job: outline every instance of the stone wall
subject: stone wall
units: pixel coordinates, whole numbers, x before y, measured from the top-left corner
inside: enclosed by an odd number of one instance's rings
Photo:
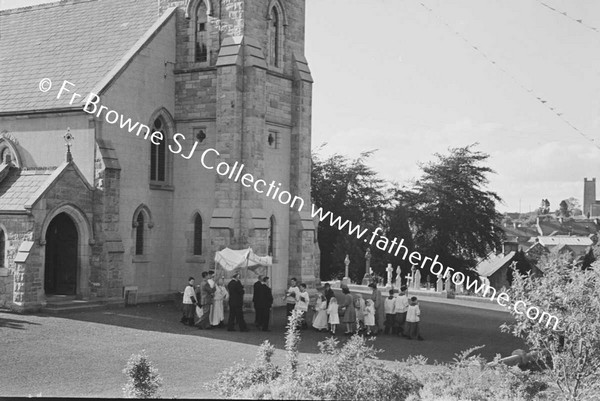
[[[23,241],[31,241],[33,237],[33,233],[34,223],[32,217],[25,215],[1,215],[2,227],[1,227],[5,234],[5,265],[0,276],[0,307],[5,308],[12,308],[15,294],[17,299],[24,300],[25,287],[33,285],[36,278],[35,275],[25,276],[23,269],[17,269],[17,265],[14,261],[17,252]]]

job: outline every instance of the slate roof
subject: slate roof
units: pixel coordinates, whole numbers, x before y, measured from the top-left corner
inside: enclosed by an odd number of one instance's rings
[[[538,238],[540,243],[545,246],[556,246],[560,245],[577,246],[590,246],[593,244],[592,240],[588,237],[564,236],[540,236]]]
[[[17,168],[11,168],[7,175],[0,183],[0,211],[25,211],[25,205],[48,180],[50,180],[54,169],[21,170]]]
[[[154,0],[69,0],[0,12],[0,113],[31,111],[73,107],[68,104],[70,99],[63,96],[59,99],[55,97],[64,79],[76,85],[72,90],[86,96],[158,19],[158,2]],[[47,94],[40,91],[38,86],[41,78],[50,78],[54,84]]]
[[[544,220],[538,222],[538,229],[541,236],[556,235],[587,236],[598,232],[599,228],[593,220],[581,220],[565,219],[561,222],[560,220]]]
[[[477,265],[476,269],[479,275],[483,277],[488,277],[492,275],[501,268],[512,261],[513,257],[517,254],[513,251],[506,254],[507,255],[501,254],[496,255],[491,253],[487,258],[483,260]]]

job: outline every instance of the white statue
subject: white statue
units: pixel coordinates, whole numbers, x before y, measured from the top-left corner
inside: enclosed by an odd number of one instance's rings
[[[390,287],[392,286],[392,279],[393,269],[392,264],[388,264],[387,269],[386,267],[387,277],[387,286]]]
[[[436,290],[438,292],[442,292],[443,290],[443,280],[441,274],[439,274],[437,275]]]
[[[421,275],[420,270],[416,269],[414,276],[413,286],[416,290],[420,289],[421,283]]]

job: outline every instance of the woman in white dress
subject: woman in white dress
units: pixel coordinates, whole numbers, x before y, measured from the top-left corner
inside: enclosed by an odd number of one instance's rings
[[[219,326],[223,326],[224,316],[224,301],[228,300],[229,295],[227,290],[224,284],[224,279],[222,276],[218,281],[216,285],[216,290],[214,294],[214,298],[213,303],[211,306],[210,315],[210,323],[212,327]]]
[[[324,295],[320,294],[318,299],[315,305],[315,310],[316,314],[314,319],[313,326],[316,330],[323,331],[327,331],[328,325],[327,305],[327,301]]]

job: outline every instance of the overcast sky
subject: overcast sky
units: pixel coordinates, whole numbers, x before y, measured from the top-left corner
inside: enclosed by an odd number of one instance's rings
[[[478,142],[478,148],[491,156],[489,162],[497,174],[490,177],[490,187],[506,201],[500,211],[534,210],[543,198],[549,198],[553,210],[561,200],[573,196],[582,201],[584,177],[600,176],[600,123],[600,1],[590,0],[307,0],[306,37],[306,55],[315,80],[313,96],[313,147],[326,142],[323,154],[339,153],[354,157],[364,150],[378,149],[369,164],[385,178],[403,183],[419,175],[417,163],[431,161],[433,153]],[[0,0],[0,9],[40,2],[30,1]],[[582,134],[570,127],[567,122],[576,127]]]

